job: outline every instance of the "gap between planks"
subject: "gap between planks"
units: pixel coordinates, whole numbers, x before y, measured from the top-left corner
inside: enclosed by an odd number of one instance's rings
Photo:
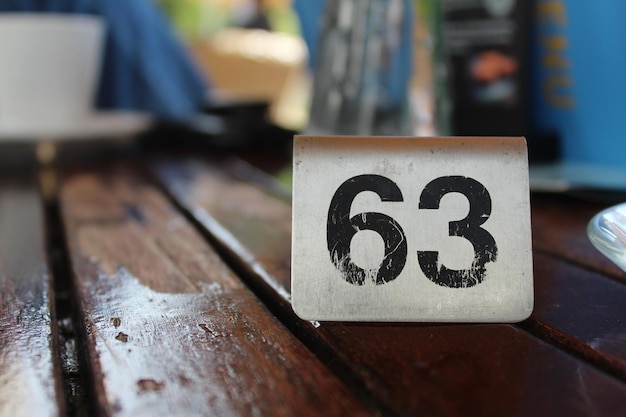
[[[80,331],[82,319],[77,306],[77,297],[73,282],[63,223],[59,208],[57,180],[58,173],[54,168],[48,167],[40,168],[39,185],[41,191],[46,231],[45,244],[52,280],[56,321],[53,325],[56,330],[53,334],[55,338],[56,354],[59,359],[61,382],[63,393],[67,408],[66,412],[68,417],[102,416],[93,401],[96,388],[92,386],[88,361],[84,354],[86,345],[85,339]]]
[[[178,199],[157,175],[150,175],[157,187],[169,198],[172,203],[187,219],[212,245],[238,274],[246,284],[272,312],[291,331],[339,377],[358,390],[357,394],[366,400],[371,401],[361,380],[350,368],[347,364],[337,360],[336,353],[314,330],[315,322],[311,326],[297,317],[289,305],[290,294],[283,294],[272,287],[273,279],[254,279],[260,274],[254,264],[247,263],[242,257],[226,245],[197,217],[198,213],[192,213],[186,205]],[[579,339],[560,337],[557,330],[531,319],[518,324],[506,325],[520,330],[536,338],[622,382],[626,382],[626,370],[612,359],[603,355],[582,343],[575,343]],[[268,184],[267,180],[258,180],[257,176],[261,175],[270,176],[255,168],[239,169],[237,162],[216,164],[226,170],[228,175],[241,181],[248,182],[261,188],[267,193],[288,203],[283,193],[276,193]],[[533,245],[533,250],[547,255],[553,258],[591,272],[600,273],[604,279],[624,283],[584,263],[579,263],[560,255],[558,251],[546,251]],[[215,165],[214,160],[209,162]]]
[[[538,244],[533,243],[532,248],[533,252],[541,253],[552,257],[566,263],[590,272],[602,275],[603,278],[621,285],[626,285],[626,274],[622,273],[618,271],[608,270],[602,267],[589,262],[581,261],[578,258],[565,255],[558,250],[550,249]],[[604,256],[599,253],[598,256]],[[616,265],[614,269],[618,269]]]
[[[555,346],[576,358],[584,361],[600,369],[606,373],[626,383],[626,370],[620,362],[604,355],[583,343],[576,343],[577,339],[563,337],[558,331],[535,320],[527,320],[512,325],[543,341]],[[232,175],[236,178],[257,185],[275,197],[290,203],[291,194],[286,192],[283,188],[277,188],[275,178],[245,161],[234,158],[221,165]],[[538,252],[590,272],[602,275],[603,279],[608,279],[620,285],[626,284],[623,273],[616,268],[603,268],[592,263],[578,260],[578,258],[565,255],[559,248],[550,250],[543,245],[533,242],[533,252]],[[288,320],[299,320],[294,313]],[[197,227],[202,230],[202,226],[198,221]],[[596,258],[604,256],[598,252]],[[323,343],[318,348],[324,349]]]
[[[398,414],[390,409],[384,402],[376,400],[369,392],[362,380],[352,371],[347,363],[337,359],[336,353],[315,332],[311,331],[311,326],[315,327],[317,323],[303,321],[295,315],[289,304],[290,294],[271,286],[269,280],[256,280],[252,277],[259,274],[259,270],[255,270],[255,265],[242,261],[240,254],[234,252],[203,226],[202,222],[172,195],[166,186],[151,172],[149,168],[145,167],[144,173],[156,188],[164,194],[168,200],[210,245],[218,254],[232,271],[240,278],[243,283],[276,318],[316,357],[323,363],[325,367],[349,388],[354,396],[369,410],[385,416],[394,416]],[[287,201],[286,193],[281,192],[275,194],[275,189],[266,186],[267,182],[250,181],[281,200]],[[246,164],[244,160],[240,163]]]

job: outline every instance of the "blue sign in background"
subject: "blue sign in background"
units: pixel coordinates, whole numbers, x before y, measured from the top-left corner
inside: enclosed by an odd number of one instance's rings
[[[560,137],[563,162],[587,164],[626,169],[626,24],[626,2],[619,0],[608,0],[600,2],[574,0],[552,1],[538,1],[536,8],[536,27],[533,50],[534,58],[533,76],[534,80],[532,114],[535,129],[544,133],[555,133]]]

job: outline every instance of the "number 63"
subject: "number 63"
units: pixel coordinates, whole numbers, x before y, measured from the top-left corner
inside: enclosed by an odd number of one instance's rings
[[[371,230],[379,234],[384,242],[384,257],[376,273],[374,280],[377,285],[382,285],[397,278],[405,267],[407,256],[407,244],[403,229],[394,219],[384,214],[376,212],[359,213],[350,218],[350,209],[353,201],[358,194],[365,191],[371,191],[377,194],[383,202],[403,202],[403,196],[399,187],[391,179],[379,175],[367,174],[353,177],[344,182],[335,192],[328,211],[327,228],[327,245],[331,260],[347,282],[357,285],[363,285],[368,275],[366,271],[355,264],[351,259],[350,244],[353,237],[361,230]],[[480,226],[490,217],[492,206],[490,194],[482,184],[474,179],[461,176],[444,176],[435,179],[426,185],[420,196],[418,209],[438,209],[443,196],[449,193],[457,192],[465,196],[469,203],[469,211],[465,219],[449,222],[449,236],[457,236],[465,238],[474,246],[474,257],[471,267],[467,269],[455,270],[439,264],[439,253],[435,251],[418,251],[417,256],[420,268],[428,279],[439,285],[454,288],[472,287],[482,282],[485,276],[486,263],[495,261],[497,257],[497,245],[491,234]]]

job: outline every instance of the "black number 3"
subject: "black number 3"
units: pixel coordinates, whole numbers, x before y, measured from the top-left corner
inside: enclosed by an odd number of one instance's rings
[[[336,191],[332,199],[328,213],[327,228],[327,244],[332,262],[342,274],[344,279],[351,284],[363,285],[369,275],[377,285],[383,284],[396,278],[404,268],[407,255],[407,247],[405,235],[399,224],[392,218],[381,213],[373,212],[360,213],[350,218],[350,209],[353,201],[358,194],[364,191],[376,192],[382,201],[403,202],[402,193],[396,184],[386,177],[375,175],[360,175],[345,181]],[[366,271],[352,262],[350,252],[350,243],[355,234],[362,230],[372,230],[379,234],[384,242],[384,257],[377,270]]]
[[[430,182],[421,193],[419,207],[421,209],[438,209],[441,200],[444,195],[455,192],[461,193],[468,199],[470,207],[467,215],[463,220],[449,222],[449,235],[463,237],[472,243],[475,254],[473,262],[470,269],[455,270],[449,269],[444,265],[439,266],[438,251],[418,251],[418,259],[420,267],[428,279],[441,286],[456,288],[472,287],[482,282],[485,276],[485,263],[495,261],[497,257],[497,245],[492,235],[480,226],[487,221],[491,213],[492,205],[489,192],[481,183],[471,178],[459,176],[448,176],[438,178]]]

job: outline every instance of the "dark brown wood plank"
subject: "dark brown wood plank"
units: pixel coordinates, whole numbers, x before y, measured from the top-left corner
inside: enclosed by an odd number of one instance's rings
[[[222,416],[369,415],[358,400],[267,310],[225,265],[207,243],[158,190],[148,184],[128,168],[117,168],[105,175],[104,171],[80,172],[67,176],[61,186],[60,200],[75,280],[84,316],[85,337],[100,409],[105,416],[125,416],[218,415]]]
[[[536,308],[531,318],[524,327],[544,338],[576,352],[626,381],[626,328],[623,323],[626,316],[626,309],[622,300],[626,297],[626,287],[605,277],[609,276],[619,281],[626,282],[626,274],[591,245],[586,232],[588,223],[595,214],[604,209],[607,205],[561,196],[534,194],[532,200],[533,245],[542,252],[552,254],[571,263],[563,262],[535,251]],[[587,270],[578,268],[572,264],[584,266]]]
[[[626,288],[597,274],[556,259],[563,258],[591,269],[596,269],[622,279],[625,274],[591,245],[586,234],[586,225],[592,216],[604,209],[607,205],[565,196],[549,196],[537,194],[533,196],[533,214],[536,219],[536,243],[544,250],[535,253],[535,263],[534,274],[537,281],[536,306],[533,316],[523,327],[542,337],[567,348],[622,379],[626,381],[626,329],[623,325],[623,319],[626,315],[626,308],[620,300],[626,299]],[[237,178],[244,179],[248,176],[262,177],[257,183],[273,192],[275,187],[267,174],[263,180],[263,173],[254,171],[244,163],[228,160],[219,163]],[[557,258],[548,256],[544,253],[553,253]]]
[[[533,242],[533,247],[542,251],[553,254],[569,261],[603,273],[626,283],[626,274],[607,258],[594,248],[588,239],[586,231],[588,223],[595,214],[608,207],[606,205],[584,201],[570,197],[539,194],[533,194],[531,200],[531,211]]]
[[[3,172],[0,181],[0,417],[27,416],[54,416],[65,415],[65,404],[63,399],[57,358],[53,348],[56,332],[53,292],[51,285],[51,275],[46,261],[43,205],[38,193],[35,176]]]
[[[282,311],[282,316],[329,364],[336,372],[400,415],[419,413],[427,415],[613,415],[626,413],[626,386],[592,366],[512,326],[504,325],[454,326],[324,323],[320,325],[300,321],[291,313],[288,290],[290,277],[289,248],[291,215],[289,205],[267,195],[257,188],[226,176],[214,167],[202,161],[169,161],[159,161],[155,167],[156,175],[179,204],[216,238],[249,274],[254,286]]]
[[[580,354],[592,362],[626,381],[626,327],[624,323],[626,319],[626,286],[618,282],[610,280],[598,274],[545,254],[534,253],[535,298],[535,309],[530,319],[523,325],[535,333]]]

